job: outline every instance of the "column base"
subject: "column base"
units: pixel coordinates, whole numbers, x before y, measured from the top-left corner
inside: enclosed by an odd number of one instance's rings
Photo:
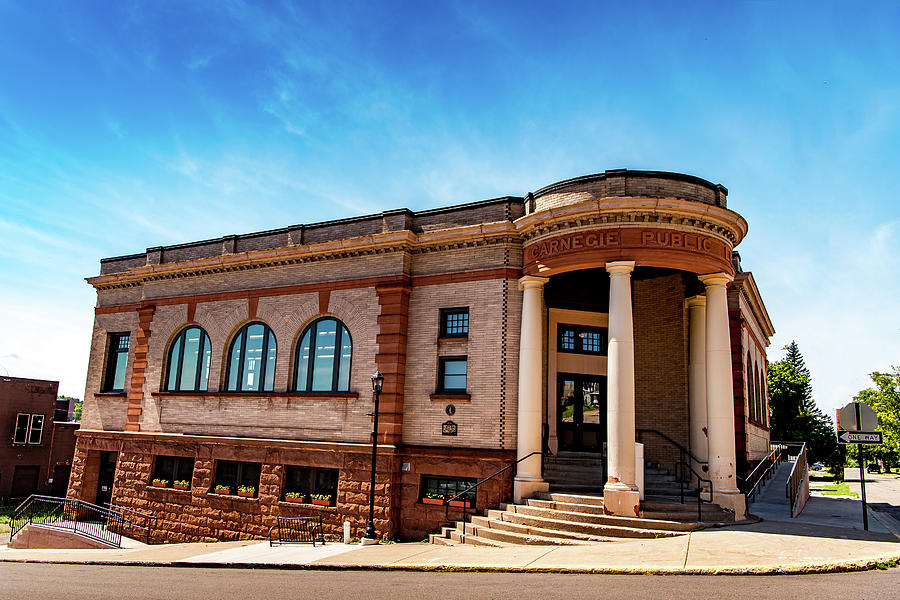
[[[525,500],[532,497],[537,492],[549,492],[549,484],[541,479],[519,479],[517,476],[514,481],[514,503],[520,504]]]
[[[604,513],[610,515],[630,517],[640,517],[640,492],[636,489],[606,486],[604,489],[603,502]]]
[[[746,496],[737,490],[724,490],[722,491],[714,491],[713,496],[713,502],[717,504],[721,507],[730,511],[734,512],[735,520],[738,521],[746,519],[747,514],[746,503]]]

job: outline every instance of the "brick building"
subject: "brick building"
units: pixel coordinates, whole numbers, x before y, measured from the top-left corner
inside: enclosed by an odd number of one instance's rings
[[[0,426],[9,436],[0,445],[0,499],[20,499],[35,493],[64,496],[66,492],[75,445],[75,431],[80,427],[78,423],[69,421],[72,405],[67,401],[57,401],[58,382],[10,377],[0,377]]]
[[[380,412],[375,525],[381,535],[414,538],[438,527],[445,509],[426,503],[428,495],[457,490],[525,456],[517,468],[479,488],[473,501],[478,509],[547,489],[541,454],[591,454],[605,458],[605,503],[610,513],[631,514],[638,508],[634,441],[642,438],[646,459],[666,464],[681,445],[708,464],[717,502],[741,515],[745,507],[735,481],[768,449],[765,354],[773,329],[754,281],[732,251],[748,231],[744,218],[726,207],[727,189],[695,177],[669,173],[617,170],[556,183],[524,197],[508,197],[419,212],[403,210],[146,250],[139,254],[101,260],[100,275],[88,279],[98,293],[83,414],[69,494],[90,501],[106,501],[159,515],[159,537],[173,541],[264,536],[277,515],[322,514],[334,533],[346,519],[360,536],[366,521],[369,484],[372,396],[370,377],[377,369],[385,376]]]

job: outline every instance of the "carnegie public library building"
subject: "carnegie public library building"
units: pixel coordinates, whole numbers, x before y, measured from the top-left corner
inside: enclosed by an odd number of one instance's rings
[[[547,462],[556,456],[593,457],[602,477],[594,488],[609,515],[639,516],[643,461],[669,466],[683,447],[705,468],[715,502],[741,519],[747,508],[738,480],[769,452],[765,350],[774,331],[751,273],[742,270],[735,249],[747,232],[747,221],[727,207],[727,189],[697,177],[665,172],[614,170],[555,183],[523,197],[506,197],[417,212],[402,210],[145,250],[138,254],[101,260],[100,274],[87,280],[98,291],[84,406],[68,494],[97,504],[107,502],[158,516],[158,539],[180,541],[264,537],[277,516],[323,515],[327,531],[338,533],[344,520],[361,537],[368,516],[373,400],[371,377],[377,369],[384,377],[379,416],[374,522],[380,537],[420,538],[444,522],[444,507],[425,500],[454,494],[525,456],[514,468],[478,487],[469,500],[477,511],[553,489],[567,490],[566,476],[550,478]]]

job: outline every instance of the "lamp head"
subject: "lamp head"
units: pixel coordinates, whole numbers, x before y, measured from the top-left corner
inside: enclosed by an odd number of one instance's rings
[[[374,393],[381,393],[383,387],[384,377],[377,369],[375,373],[371,378],[372,382],[372,388]]]

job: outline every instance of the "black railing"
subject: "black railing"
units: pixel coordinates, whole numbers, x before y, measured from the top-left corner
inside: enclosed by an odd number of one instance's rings
[[[696,463],[704,472],[708,470],[708,464],[694,456],[691,452],[667,435],[657,430],[649,429],[636,429],[638,441],[642,442],[644,434],[654,434],[676,448],[679,452],[679,456],[675,466],[675,477],[679,483],[681,504],[685,504],[685,489],[690,490],[695,477],[697,481],[696,491],[698,514],[698,521],[702,521],[702,503],[713,503],[713,489],[711,480],[702,477],[698,471],[693,468],[692,463]],[[703,498],[704,491],[708,492],[709,499]],[[707,483],[707,490],[702,489]]]
[[[269,536],[270,546],[291,543],[312,543],[314,548],[317,542],[325,544],[321,515],[306,517],[277,517],[277,522],[269,530]]]
[[[468,516],[468,508],[474,508],[477,510],[477,488],[484,483],[491,480],[517,465],[521,462],[536,455],[542,455],[542,451],[535,451],[520,458],[487,477],[470,486],[463,491],[450,498],[444,498],[443,503],[445,507],[445,520],[450,522],[449,515],[449,510],[451,507],[451,502],[459,502],[462,498],[460,507],[463,511],[463,529],[462,534],[465,535],[465,527]],[[471,497],[473,501],[469,502],[469,492],[476,491]]]
[[[157,516],[144,513],[127,508],[110,504],[105,504],[109,509],[124,513],[126,527],[141,533],[141,536],[145,538],[147,544],[151,544],[151,534],[157,525]],[[139,524],[138,520],[142,520],[145,524],[143,525]]]
[[[120,510],[101,507],[78,499],[36,495],[32,495],[15,509],[11,522],[10,540],[29,524],[39,524],[44,527],[66,531],[70,531],[87,538],[120,548],[123,529],[129,522]]]
[[[770,451],[766,457],[757,464],[747,477],[740,481],[740,489],[746,496],[748,505],[754,502],[761,490],[774,474],[780,464],[786,460],[787,452],[787,445],[780,442],[771,442],[769,446]]]

